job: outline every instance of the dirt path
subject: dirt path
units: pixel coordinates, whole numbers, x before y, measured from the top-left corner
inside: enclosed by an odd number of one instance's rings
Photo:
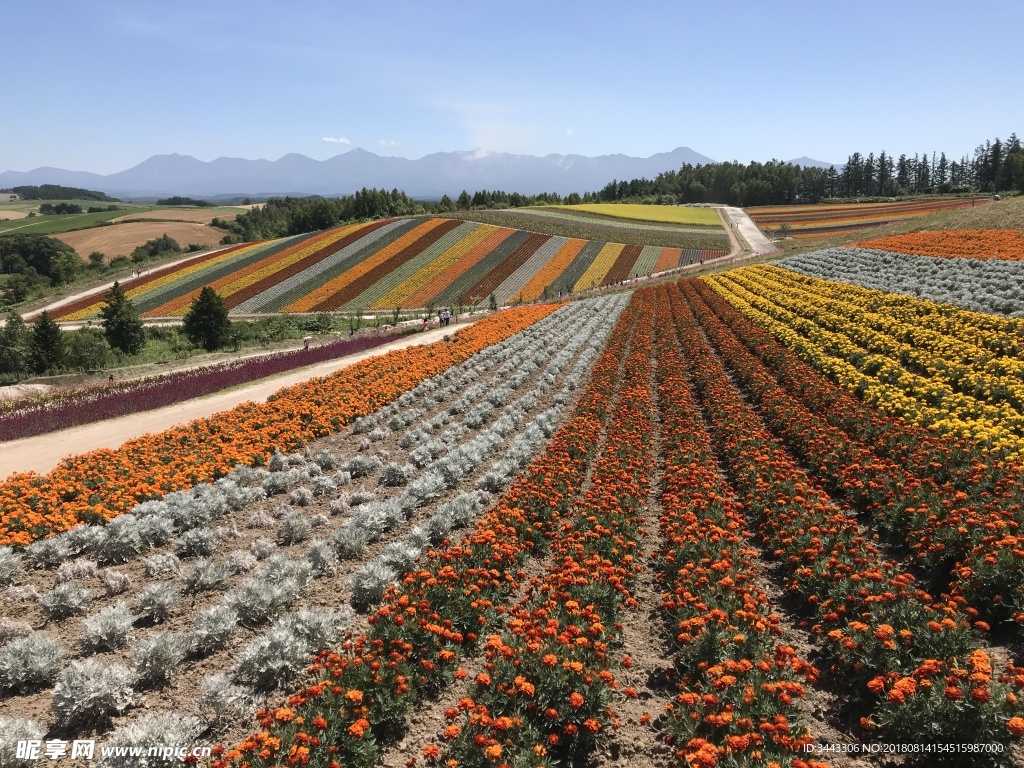
[[[760,255],[774,252],[778,250],[777,246],[771,241],[764,234],[741,208],[725,206],[720,209],[723,217],[732,223],[739,237],[746,241],[749,247],[755,254]],[[726,226],[727,231],[734,228],[731,226]]]
[[[30,471],[45,473],[57,466],[63,457],[102,448],[116,449],[128,440],[149,433],[154,433],[226,410],[246,401],[265,402],[268,396],[284,387],[329,374],[362,360],[393,350],[438,341],[457,329],[453,326],[415,334],[373,349],[293,371],[209,396],[154,410],[6,443],[0,445],[0,478],[5,478],[12,473]],[[472,323],[460,323],[458,327],[465,327]]]

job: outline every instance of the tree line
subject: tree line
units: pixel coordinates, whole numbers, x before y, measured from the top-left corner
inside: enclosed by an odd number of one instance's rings
[[[24,200],[67,200],[71,199],[92,200],[107,202],[121,202],[117,199],[97,191],[51,184],[16,186],[11,188],[0,190],[0,192],[11,192],[17,194]]]
[[[364,188],[354,194],[335,198],[324,198],[319,196],[274,198],[226,223],[216,218],[212,224],[228,231],[222,242],[226,244],[276,238],[328,229],[350,222],[411,215],[428,215],[479,208],[502,208],[561,203],[564,199],[556,193],[529,195],[493,190],[482,190],[471,194],[465,190],[454,200],[446,194],[436,201],[416,200],[399,190],[371,189]],[[574,192],[564,202],[577,203],[584,199]]]
[[[797,166],[777,160],[744,164],[733,162],[698,165],[684,164],[679,170],[662,173],[652,179],[614,180],[596,193],[584,195],[583,199],[604,202],[640,201],[662,203],[719,203],[742,206],[815,203],[832,198],[893,197],[913,194],[994,193],[1012,191],[1024,193],[1024,148],[1015,133],[1005,143],[997,138],[978,146],[973,156],[950,160],[945,152],[894,156],[883,150],[879,154],[854,152],[841,169]]]

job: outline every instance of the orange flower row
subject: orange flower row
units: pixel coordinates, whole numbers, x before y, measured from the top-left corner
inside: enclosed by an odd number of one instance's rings
[[[1016,230],[952,230],[948,231],[922,231],[884,237],[861,242],[848,247],[868,248],[908,254],[946,258],[967,258],[981,260],[1024,260],[1024,231]]]
[[[592,751],[598,734],[616,721],[609,704],[618,685],[611,670],[610,648],[620,639],[620,614],[624,607],[638,605],[630,591],[644,564],[639,538],[642,532],[643,499],[648,495],[655,465],[651,455],[651,436],[654,430],[651,382],[653,307],[650,297],[635,297],[621,320],[633,326],[632,346],[620,376],[621,389],[607,428],[605,452],[594,465],[590,488],[573,506],[573,521],[566,521],[551,545],[552,563],[543,577],[533,584],[527,595],[509,614],[504,636],[492,635],[485,644],[485,672],[477,675],[465,702],[463,718],[445,748],[424,752],[430,764],[486,765],[493,754],[500,754],[509,765],[526,765],[538,755],[567,763]]]
[[[156,434],[132,439],[116,450],[102,449],[68,458],[46,476],[29,473],[14,474],[0,485],[0,544],[24,544],[85,522],[101,522],[128,511],[135,504],[224,476],[235,466],[263,463],[274,449],[290,452],[303,444],[339,430],[356,417],[373,412],[408,389],[525,328],[558,308],[546,305],[512,309],[487,318],[437,344],[417,346],[366,359],[329,376],[280,390],[266,404],[245,403],[225,412]]]
[[[686,375],[690,364],[680,351],[673,329],[673,307],[679,312],[680,293],[666,285],[653,290],[658,294],[657,373],[662,420],[662,450],[665,466],[660,525],[664,545],[657,559],[662,590],[661,610],[674,642],[676,668],[682,672],[681,692],[666,721],[681,763],[691,765],[713,760],[776,759],[780,765],[791,761],[812,741],[794,700],[804,695],[804,683],[814,682],[818,670],[798,657],[793,647],[776,645],[782,627],[765,593],[758,588],[757,552],[746,543],[749,535],[743,509],[720,472],[704,422]],[[810,760],[808,766],[825,766]]]

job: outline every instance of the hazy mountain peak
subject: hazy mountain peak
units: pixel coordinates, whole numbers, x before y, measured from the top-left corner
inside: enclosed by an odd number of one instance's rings
[[[400,188],[411,196],[439,197],[443,194],[456,195],[462,190],[494,189],[529,194],[552,190],[561,193],[596,191],[614,179],[651,178],[662,172],[676,170],[684,163],[703,164],[714,161],[684,146],[643,159],[619,153],[594,157],[553,154],[542,157],[493,151],[481,146],[473,150],[432,153],[416,160],[379,155],[358,147],[319,162],[299,153],[288,153],[275,161],[222,158],[209,162],[176,153],[156,155],[127,170],[108,175],[43,168],[27,172],[0,172],[0,187],[49,183],[85,187],[121,197],[180,194],[197,197],[224,194],[348,194],[364,187]]]

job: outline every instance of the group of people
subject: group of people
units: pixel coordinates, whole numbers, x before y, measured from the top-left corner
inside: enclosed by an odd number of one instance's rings
[[[438,311],[439,323],[442,326],[446,326],[450,325],[451,319],[451,312],[447,307]]]

